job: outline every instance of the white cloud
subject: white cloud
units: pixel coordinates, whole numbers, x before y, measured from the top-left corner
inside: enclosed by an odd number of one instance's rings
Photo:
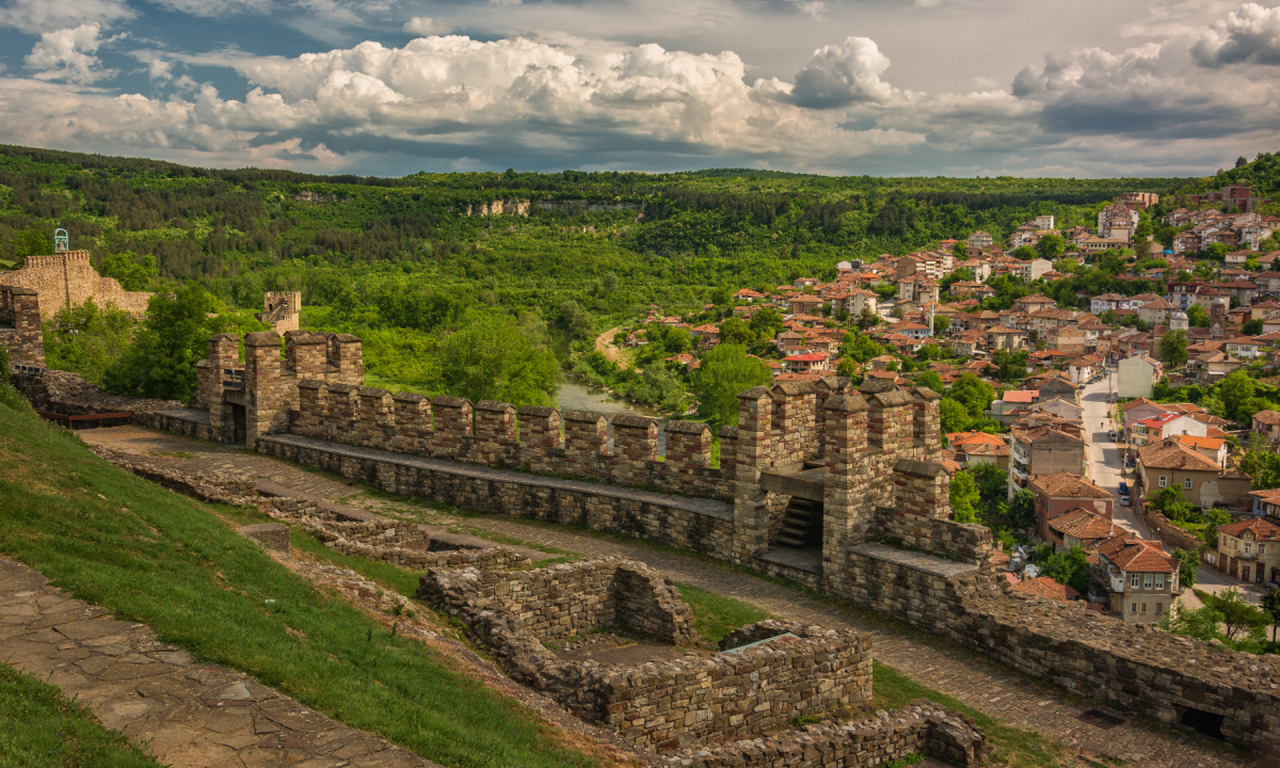
[[[137,13],[122,0],[10,0],[7,4],[0,7],[0,27],[12,27],[29,34],[38,34],[79,24],[95,23],[105,27],[114,23],[134,18]]]
[[[893,88],[879,78],[890,65],[889,58],[879,51],[877,44],[869,38],[850,36],[842,45],[828,45],[816,50],[807,65],[797,75],[792,97],[795,103],[803,107],[820,108],[844,107],[857,102],[885,102],[893,95]]]
[[[105,39],[100,38],[101,26],[95,23],[44,33],[25,59],[25,67],[36,71],[34,78],[45,80],[63,79],[80,84],[89,84],[115,75],[117,71],[98,69],[99,59],[93,55],[103,44],[114,41],[122,36]]]
[[[1280,65],[1280,9],[1263,7],[1255,3],[1247,3],[1218,21],[1195,42],[1191,49],[1192,56],[1201,65],[1207,67],[1218,67],[1235,63],[1248,62],[1257,64]]]
[[[444,31],[439,23],[430,17],[421,16],[412,18],[402,26],[403,31],[414,34],[423,35],[428,35]]]

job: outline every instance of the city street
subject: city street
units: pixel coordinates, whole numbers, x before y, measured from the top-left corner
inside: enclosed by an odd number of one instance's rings
[[[1089,477],[1094,483],[1116,495],[1113,519],[1115,524],[1144,538],[1152,538],[1148,526],[1137,516],[1134,506],[1125,507],[1120,504],[1118,488],[1122,479],[1128,481],[1132,490],[1132,472],[1122,473],[1122,444],[1109,440],[1108,431],[1115,428],[1118,437],[1122,437],[1122,424],[1115,423],[1110,417],[1109,397],[1118,387],[1116,370],[1112,367],[1104,377],[1085,386],[1081,392],[1082,415]]]

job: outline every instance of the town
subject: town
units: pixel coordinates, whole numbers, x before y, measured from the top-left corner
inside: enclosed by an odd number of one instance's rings
[[[1280,437],[1280,323],[1279,218],[1253,211],[1270,200],[1254,197],[1246,185],[1229,185],[1212,194],[1194,195],[1153,223],[1148,214],[1160,196],[1128,192],[1099,211],[1096,226],[1057,230],[1053,216],[1042,216],[1017,228],[1003,249],[984,231],[899,257],[884,255],[870,263],[840,261],[830,282],[802,276],[786,285],[741,287],[726,305],[709,304],[699,313],[671,317],[657,308],[612,336],[616,343],[672,370],[697,371],[704,354],[722,344],[748,344],[776,382],[817,382],[832,376],[930,387],[940,393],[946,469],[952,476],[952,507],[988,521],[1006,545],[1005,566],[1014,588],[1051,598],[1088,601],[1090,608],[1134,623],[1168,622],[1175,607],[1204,608],[1193,587],[1258,606],[1266,591],[1280,588],[1280,480],[1259,465]],[[1086,270],[1110,290],[1050,296],[1040,292]],[[1088,564],[1052,569],[1066,584],[1044,573],[1045,554],[1077,551]],[[1173,230],[1170,246],[1134,234],[1153,225]],[[654,343],[682,351],[656,358],[645,349]],[[957,504],[956,489],[977,499]]]

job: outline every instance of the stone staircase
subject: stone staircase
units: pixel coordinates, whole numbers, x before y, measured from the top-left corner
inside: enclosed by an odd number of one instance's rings
[[[792,497],[784,513],[782,524],[775,541],[780,545],[792,547],[806,547],[818,543],[816,533],[819,529],[823,507],[821,502],[796,497]]]

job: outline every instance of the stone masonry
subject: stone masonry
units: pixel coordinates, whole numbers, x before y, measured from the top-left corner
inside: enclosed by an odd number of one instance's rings
[[[56,253],[52,255],[27,257],[22,268],[4,275],[5,285],[35,290],[40,298],[40,310],[43,318],[51,318],[61,309],[79,305],[92,298],[99,307],[111,304],[136,316],[145,313],[151,293],[125,291],[115,279],[101,277],[92,266],[89,251],[79,250]]]
[[[0,347],[8,351],[11,364],[43,368],[45,364],[40,313],[40,304],[37,292],[33,289],[0,284]]]
[[[669,643],[690,638],[689,609],[669,582],[643,564],[619,559],[569,564],[529,572],[431,571],[421,579],[419,597],[459,617],[516,680],[546,693],[586,720],[608,725],[631,742],[657,752],[757,735],[804,715],[814,715],[870,697],[871,679],[870,636],[782,622],[770,622],[744,629],[721,644],[725,651],[708,659],[694,655],[630,667],[561,660],[542,645],[547,641],[578,636],[596,627],[618,626]],[[748,647],[736,647],[754,640],[767,641]]]

